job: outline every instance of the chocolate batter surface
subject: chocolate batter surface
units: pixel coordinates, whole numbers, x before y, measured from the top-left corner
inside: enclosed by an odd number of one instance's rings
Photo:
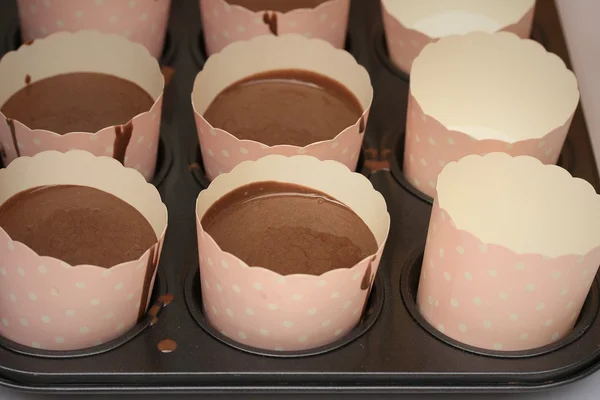
[[[303,146],[320,141],[332,139],[345,129],[358,121],[363,111],[359,102],[349,90],[339,83],[327,77],[309,71],[293,70],[275,70],[254,75],[235,83],[221,92],[212,102],[204,114],[205,119],[214,127],[225,130],[240,139],[253,140],[270,146],[283,144]]]
[[[74,185],[56,185],[32,188],[16,194],[10,198],[0,206],[0,225],[12,239],[23,243],[40,255],[53,257],[74,265],[88,264],[109,268],[120,263],[137,259],[147,250],[157,242],[157,238],[151,226],[144,216],[132,206],[113,195],[94,188]]]
[[[260,11],[272,11],[287,12],[295,9],[304,8],[314,8],[329,0],[228,0],[228,3],[232,5],[239,5],[250,10],[255,12]]]
[[[257,182],[238,188],[222,197],[207,210],[201,221],[204,230],[218,243],[222,250],[232,253],[252,266],[260,266],[285,275],[298,273],[318,275],[334,269],[352,267],[366,257],[376,253],[378,246],[372,233],[365,223],[348,207],[325,194],[299,185],[276,182]]]
[[[94,133],[109,126],[125,124],[137,115],[150,110],[154,102],[151,96],[141,88],[132,82],[107,74],[82,72],[59,75],[37,81],[32,77],[33,81],[16,93],[11,96],[1,109],[5,116],[21,122],[31,129],[43,129],[62,134],[73,132],[85,132]]]

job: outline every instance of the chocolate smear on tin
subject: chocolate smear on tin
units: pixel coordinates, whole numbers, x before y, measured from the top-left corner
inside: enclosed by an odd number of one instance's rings
[[[169,293],[166,293],[166,294],[159,296],[158,301],[164,307],[172,303],[174,299],[174,295]]]
[[[6,118],[6,123],[10,131],[12,140],[18,158],[19,157],[22,156],[21,155],[17,140],[16,135],[15,127],[13,119],[9,118]]]
[[[175,73],[175,69],[171,67],[166,66],[162,66],[161,68],[161,72],[164,78],[165,84],[165,86],[169,85]]]
[[[277,36],[278,34],[278,26],[277,13],[275,12],[268,11],[263,14],[263,22],[268,25],[269,29],[272,34]]]
[[[117,160],[124,165],[125,161],[125,157],[126,151],[132,136],[133,128],[133,124],[131,120],[124,125],[119,125],[115,126],[115,138],[113,146],[113,158]]]
[[[25,75],[25,79],[24,81],[26,85],[29,85],[31,82],[31,76],[28,74]]]
[[[178,346],[176,342],[174,340],[170,339],[164,339],[159,342],[157,346],[158,350],[162,352],[163,353],[170,353],[176,350]]]

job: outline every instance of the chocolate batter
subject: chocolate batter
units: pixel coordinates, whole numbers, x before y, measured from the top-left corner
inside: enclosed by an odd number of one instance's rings
[[[204,114],[205,119],[213,126],[227,131],[240,139],[253,140],[270,146],[283,144],[303,146],[320,141],[332,139],[349,126],[354,125],[362,115],[363,109],[356,97],[346,88],[332,79],[312,72],[299,70],[276,70],[253,75],[235,83],[221,92],[208,107]]]
[[[113,195],[91,187],[72,185],[54,185],[37,187],[20,192],[10,198],[0,206],[0,225],[12,239],[23,243],[40,255],[54,257],[73,265],[89,264],[109,268],[120,263],[137,259],[147,250],[157,242],[157,238],[151,226],[144,216],[132,206]]]
[[[267,268],[284,275],[300,273],[304,274],[319,275],[334,269],[351,267],[366,257],[376,253],[378,246],[372,233],[365,223],[348,207],[327,195],[312,189],[293,184],[274,182],[257,182],[238,188],[222,197],[207,210],[201,221],[204,230],[218,243],[222,250],[232,253],[250,265]]]
[[[295,9],[306,8],[314,8],[329,0],[228,0],[228,3],[232,5],[239,5],[250,10],[255,12],[262,11],[272,11],[287,12]]]
[[[35,81],[35,76],[29,84],[11,96],[1,109],[2,113],[7,117],[21,122],[31,129],[43,129],[62,134],[73,132],[85,132],[94,133],[109,126],[125,124],[138,114],[149,111],[154,102],[151,96],[141,88],[132,82],[107,74],[84,72],[78,72],[59,75]]]

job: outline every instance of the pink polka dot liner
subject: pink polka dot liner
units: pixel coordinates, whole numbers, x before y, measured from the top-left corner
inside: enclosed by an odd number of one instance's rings
[[[221,52],[210,57],[195,79],[192,95],[197,131],[205,170],[210,181],[222,173],[230,172],[235,166],[244,161],[255,160],[268,155],[278,154],[289,156],[300,154],[310,155],[323,160],[329,159],[341,162],[352,171],[356,169],[373,95],[373,90],[368,73],[348,52],[334,48],[331,44],[319,39],[308,39],[299,35],[276,36],[261,36],[247,41],[237,42],[230,45]],[[232,84],[246,77],[262,72],[285,69],[296,69],[314,72],[335,80],[343,85],[353,93],[362,106],[363,114],[355,124],[347,128],[332,139],[313,143],[304,147],[285,145],[270,146],[251,140],[241,140],[224,130],[212,127],[203,117],[204,112],[219,93]]]
[[[152,179],[156,166],[164,84],[164,79],[157,61],[148,52],[143,46],[131,42],[117,35],[105,34],[94,31],[80,31],[76,33],[60,32],[35,41],[30,45],[23,45],[18,50],[7,53],[0,61],[0,104],[4,104],[12,95],[26,86],[26,74],[32,82],[57,75],[76,72],[95,72],[109,74],[133,82],[143,89],[155,100],[151,109],[132,118],[133,131],[124,158],[124,166],[136,169],[148,180]],[[53,150],[64,152],[73,149],[80,149],[88,151],[98,156],[112,156],[117,129],[122,127],[109,126],[97,132],[73,132],[62,135],[46,130],[29,128],[17,120],[14,121],[14,136],[8,123],[4,123],[5,117],[0,111],[0,145],[3,150],[3,161],[5,166],[20,156],[32,156],[42,151]]]
[[[474,32],[464,35],[449,36],[426,46],[414,62],[411,73],[404,152],[403,171],[406,178],[417,189],[431,197],[435,197],[437,178],[446,164],[471,154],[484,154],[492,152],[505,152],[514,156],[527,155],[537,158],[546,164],[556,164],[579,100],[578,84],[575,76],[558,56],[548,52],[538,43],[507,32],[493,33]]]
[[[600,219],[600,198],[588,182],[571,176],[565,169],[552,165],[545,165],[535,158],[527,156],[512,157],[505,153],[491,153],[484,156],[472,155],[447,165],[439,176],[437,197],[434,201],[418,288],[417,303],[424,318],[434,327],[446,335],[463,343],[484,349],[513,351],[528,350],[548,345],[568,335],[576,322],[600,264],[600,228],[596,222]]]
[[[157,58],[161,55],[165,38],[171,0],[24,0],[18,0],[18,6],[20,26],[23,42],[45,37],[51,34],[62,31],[75,32],[81,30],[95,30],[105,33],[116,34],[146,47],[152,56]]]
[[[413,61],[427,44],[435,42],[443,37],[455,34],[463,34],[475,31],[484,31],[490,33],[501,31],[512,32],[523,38],[528,38],[531,32],[535,5],[535,0],[504,0],[500,2],[493,0],[467,1],[462,0],[382,0],[382,12],[388,52],[393,63],[404,72],[410,74]]]
[[[247,40],[257,36],[268,35],[273,35],[268,23],[265,22],[265,11],[255,12],[238,5],[231,5],[225,0],[200,0],[201,15],[206,51],[209,56],[220,51],[231,43],[241,40]],[[329,42],[337,48],[343,48],[346,37],[350,4],[350,0],[329,0],[312,9],[307,8],[297,9],[285,13],[268,11],[269,19],[276,19],[277,35],[294,34],[299,34],[309,38],[319,38]]]
[[[76,150],[65,153],[53,151],[42,152],[32,157],[21,157],[0,171],[0,204],[15,194],[32,187],[60,184],[89,186],[113,194],[135,207],[149,222],[159,239],[156,245],[147,251],[137,260],[120,264],[108,269],[91,265],[72,266],[56,258],[40,256],[24,244],[12,240],[4,230],[0,228],[0,335],[22,345],[49,350],[77,350],[112,341],[136,325],[141,301],[149,300],[167,226],[167,211],[155,187],[147,183],[137,171],[124,167],[116,160],[106,157],[96,157],[85,151]],[[151,282],[145,283],[146,272],[149,267],[155,270]]]
[[[374,279],[389,231],[390,219],[384,198],[363,175],[351,172],[341,163],[333,161],[322,161],[310,156],[290,156],[270,155],[255,161],[247,161],[237,166],[229,173],[220,175],[197,197],[196,216],[204,314],[212,326],[231,339],[255,348],[279,351],[294,351],[311,349],[334,342],[352,330],[359,322]],[[259,181],[271,181],[295,183],[327,193],[350,207],[370,228],[379,246],[377,253],[363,260],[352,268],[332,270],[320,276],[301,274],[284,276],[259,266],[250,266],[232,254],[222,251],[214,240],[203,229],[200,222],[207,209],[221,197],[240,186]],[[361,283],[365,276],[371,276],[368,290],[361,290]]]

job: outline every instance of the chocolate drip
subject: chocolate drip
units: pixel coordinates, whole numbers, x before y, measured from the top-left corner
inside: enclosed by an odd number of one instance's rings
[[[28,85],[31,83],[31,76],[28,74],[26,74],[25,77],[25,84]]]
[[[144,280],[143,291],[141,298],[140,305],[138,313],[138,321],[145,315],[146,311],[146,307],[148,303],[149,297],[153,289],[150,287],[153,276],[157,267],[157,263],[158,245],[156,245],[151,248],[149,252],[148,261],[146,267]],[[155,319],[160,309],[160,305],[158,309],[153,316]]]
[[[365,273],[361,281],[360,289],[363,290],[368,290],[370,286],[371,278],[371,271],[372,267],[370,262],[369,265],[365,272]]]
[[[9,118],[6,118],[6,122],[11,133],[13,144],[18,158],[19,157],[21,156],[20,151],[18,144],[17,138],[16,137],[16,133],[13,119]]]
[[[35,40],[36,39],[32,39],[28,41],[22,44],[25,44],[23,45],[29,46],[33,44]]]
[[[115,138],[113,148],[113,158],[117,160],[124,165],[125,161],[125,156],[128,145],[132,136],[133,128],[132,120],[123,125],[119,125],[115,126]]]
[[[362,115],[359,121],[359,135],[362,135],[365,131],[366,126],[365,121],[363,116]]]
[[[278,26],[277,13],[268,11],[263,14],[263,19],[264,23],[268,25],[271,32],[273,34],[277,36],[278,34]]]
[[[374,255],[371,260],[368,267],[362,280],[360,290],[367,290],[367,292],[361,313],[361,318],[364,318],[368,311],[367,309],[375,275],[376,274],[371,274],[372,267],[372,263],[376,260],[377,255]]]

